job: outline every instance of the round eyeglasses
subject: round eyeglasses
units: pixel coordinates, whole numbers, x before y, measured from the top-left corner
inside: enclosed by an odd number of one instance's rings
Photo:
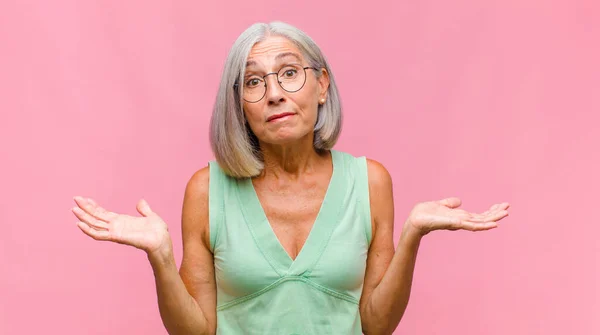
[[[305,85],[306,79],[306,70],[309,69],[317,70],[317,68],[311,67],[303,67],[298,64],[290,64],[284,66],[277,72],[268,73],[264,76],[252,75],[244,77],[243,98],[246,102],[255,103],[261,100],[266,94],[267,86],[266,81],[266,77],[273,74],[277,74],[277,81],[283,90],[291,93],[299,91]],[[237,89],[239,85],[236,83],[233,87]]]

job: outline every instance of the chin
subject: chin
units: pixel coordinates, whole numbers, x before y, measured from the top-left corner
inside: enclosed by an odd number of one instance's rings
[[[280,129],[276,134],[272,134],[266,142],[272,144],[281,145],[285,145],[294,143],[299,142],[303,139],[307,137],[312,132],[311,128],[310,132],[305,130],[301,131],[293,131],[290,129]]]
[[[299,141],[301,138],[294,136],[280,136],[282,137],[271,138],[269,142],[270,144],[283,145],[291,144]]]

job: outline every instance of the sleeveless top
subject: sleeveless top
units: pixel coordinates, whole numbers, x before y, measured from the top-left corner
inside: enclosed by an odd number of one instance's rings
[[[324,199],[309,235],[296,259],[292,260],[280,243],[268,221],[250,178],[238,179],[227,176],[214,160],[210,162],[209,199],[209,215],[210,247],[214,257],[215,274],[217,290],[217,334],[362,334],[359,306],[366,266],[366,260],[371,238],[371,219],[366,157],[356,158],[346,153],[332,150],[333,172]]]

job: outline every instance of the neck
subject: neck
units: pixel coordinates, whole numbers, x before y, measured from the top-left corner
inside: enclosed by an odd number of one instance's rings
[[[319,153],[314,149],[313,142],[313,135],[311,132],[309,135],[293,143],[281,145],[277,145],[264,143],[260,143],[260,146],[264,162],[264,169],[259,178],[263,178],[269,176],[275,177],[277,179],[283,178],[286,179],[295,179],[301,174],[306,172],[310,173],[314,172],[327,156]]]

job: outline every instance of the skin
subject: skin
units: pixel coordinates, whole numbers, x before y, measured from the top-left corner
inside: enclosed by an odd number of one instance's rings
[[[315,71],[308,69],[306,73],[306,83],[302,89],[293,93],[286,92],[276,81],[276,75],[266,77],[267,90],[265,97],[257,103],[244,103],[244,111],[247,122],[258,139],[264,158],[265,168],[260,176],[253,179],[253,183],[264,210],[278,239],[291,258],[295,259],[304,244],[318,213],[333,171],[330,153],[318,154],[313,147],[313,131],[317,118],[317,110],[320,99],[326,99],[329,77],[326,69],[321,69],[321,76],[317,77]],[[273,36],[260,43],[256,44],[249,55],[248,60],[257,64],[247,67],[246,74],[263,76],[271,72],[277,72],[285,63],[301,63],[304,67],[309,65],[303,60],[298,60],[291,56],[276,61],[277,54],[293,53],[301,57],[300,51],[285,38]],[[268,122],[269,116],[291,111],[292,116]]]
[[[306,84],[300,91],[292,93],[284,91],[275,80],[275,75],[267,76],[267,91],[265,97],[257,103],[244,103],[244,113],[249,126],[257,137],[264,157],[265,167],[261,175],[252,180],[261,203],[278,239],[291,258],[295,259],[305,242],[318,213],[332,174],[332,163],[330,153],[317,153],[313,147],[313,128],[317,118],[319,100],[327,98],[329,78],[326,69],[320,69],[321,76],[308,69]],[[72,210],[80,221],[76,224],[85,234],[97,240],[127,244],[145,251],[154,271],[161,317],[170,334],[214,334],[216,330],[216,291],[213,256],[209,249],[208,210],[209,169],[205,167],[194,174],[187,183],[182,210],[182,235],[184,250],[182,263],[178,274],[167,224],[141,199],[137,206],[141,218],[106,211],[90,198],[74,197],[77,206]],[[482,231],[498,227],[498,221],[507,216],[509,203],[495,204],[485,213],[477,214],[460,209],[461,201],[456,197],[416,204],[405,221],[397,248],[393,244],[394,210],[391,175],[381,163],[368,158],[368,173],[373,237],[367,259],[367,267],[360,304],[361,320],[365,334],[391,334],[401,320],[409,300],[417,252],[421,239],[433,230],[459,230]],[[285,62],[299,62],[290,57],[277,60],[277,55],[291,52],[301,56],[300,51],[285,38],[272,36],[252,47],[249,57],[255,64],[247,68],[247,73],[262,76],[271,72],[277,72]],[[269,116],[289,111],[294,115],[272,122],[268,121]],[[299,59],[303,66],[308,66],[305,60]]]

